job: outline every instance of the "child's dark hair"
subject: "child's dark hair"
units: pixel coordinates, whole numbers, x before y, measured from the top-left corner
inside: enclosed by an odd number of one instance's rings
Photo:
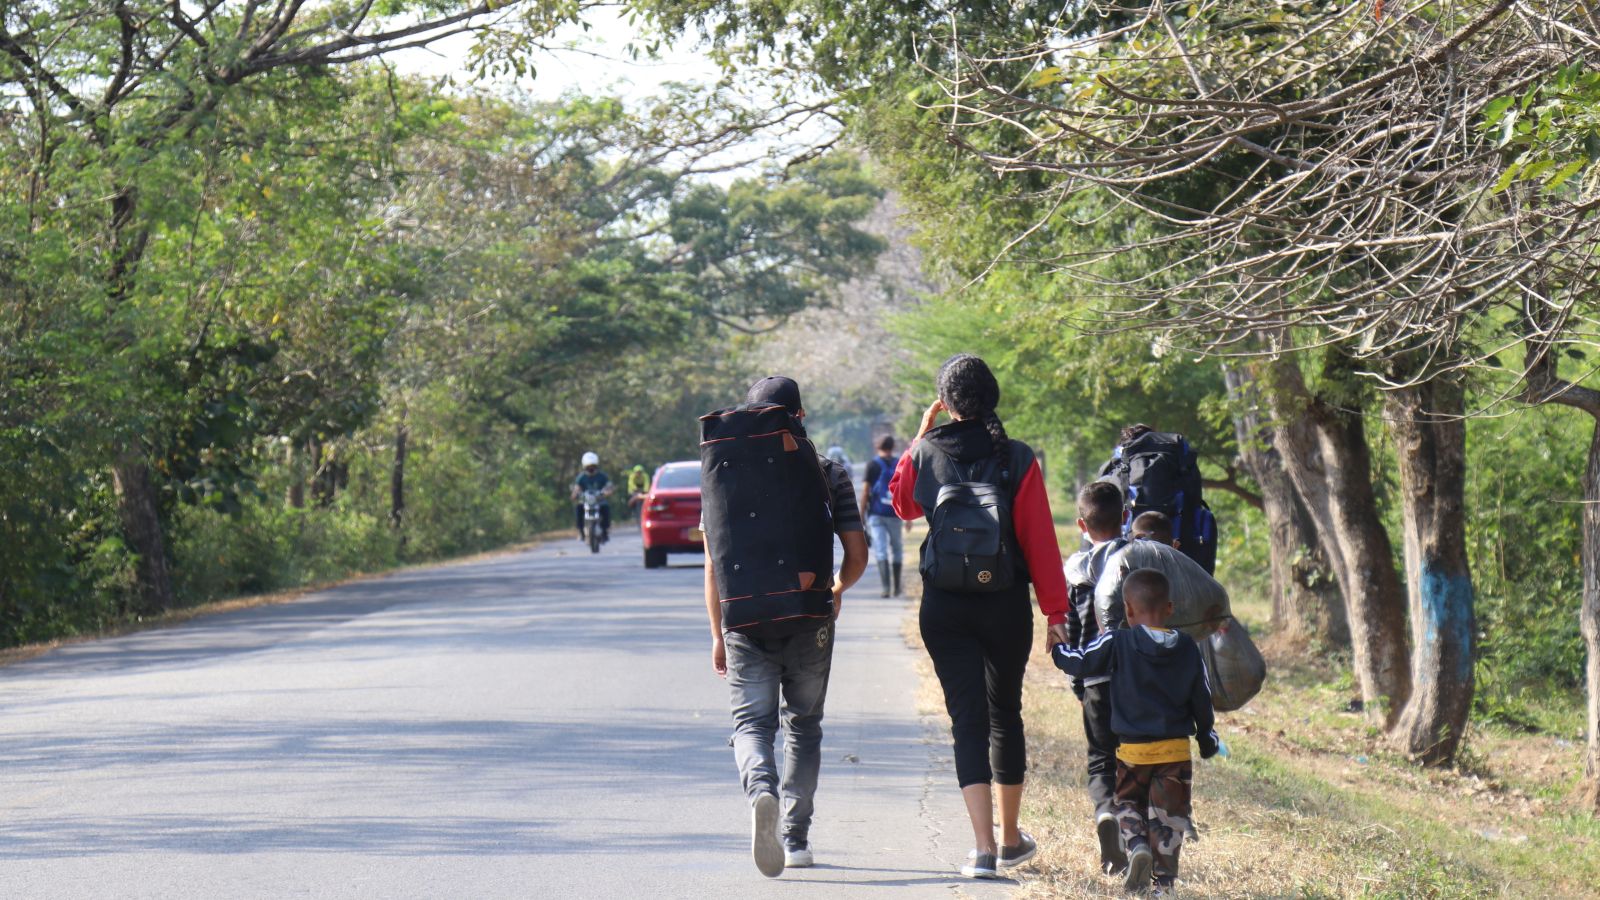
[[[1174,542],[1174,531],[1171,519],[1165,513],[1155,510],[1151,510],[1142,513],[1133,520],[1130,530],[1131,537],[1138,539],[1146,539],[1170,545]]]
[[[1125,445],[1135,440],[1141,436],[1154,430],[1151,426],[1144,424],[1133,424],[1122,429],[1119,436],[1119,444]]]
[[[995,411],[1000,398],[999,384],[985,362],[975,355],[963,353],[951,357],[942,364],[936,380],[937,393],[946,408],[962,419],[978,419],[984,423],[993,442],[995,453],[1000,454],[1009,450],[1009,438],[1001,421]]]
[[[893,452],[896,442],[893,435],[884,435],[878,442],[876,446],[878,450],[886,452]]]
[[[1142,613],[1151,613],[1157,611],[1170,600],[1170,588],[1168,579],[1163,573],[1157,570],[1145,568],[1132,571],[1126,576],[1122,588],[1123,598],[1125,605],[1136,608]]]
[[[1077,498],[1078,515],[1090,531],[1101,534],[1117,531],[1122,522],[1123,512],[1123,496],[1121,490],[1116,484],[1106,481],[1096,481],[1084,486],[1080,491]]]

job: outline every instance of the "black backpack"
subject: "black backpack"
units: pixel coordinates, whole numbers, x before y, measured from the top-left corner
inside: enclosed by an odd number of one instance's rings
[[[1211,574],[1215,571],[1217,534],[1216,519],[1203,499],[1201,475],[1196,453],[1182,435],[1149,431],[1115,449],[1112,459],[1102,469],[1101,476],[1112,479],[1121,487],[1129,517],[1123,528],[1125,535],[1134,518],[1146,511],[1158,511],[1167,515],[1173,523],[1179,549]]]
[[[1008,461],[997,456],[973,463],[964,481],[941,486],[929,517],[929,532],[922,551],[921,572],[927,583],[941,590],[962,593],[990,593],[1008,589],[1017,583],[1017,572],[1021,559],[1014,536],[1011,513],[1011,475]]]
[[[724,630],[765,638],[791,635],[826,622],[832,617],[833,533],[830,490],[817,453],[800,423],[781,405],[755,402],[701,416],[702,506],[708,559],[721,597]]]

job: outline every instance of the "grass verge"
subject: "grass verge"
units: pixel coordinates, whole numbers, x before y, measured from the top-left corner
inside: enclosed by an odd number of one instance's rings
[[[341,578],[263,594],[220,600],[169,610],[157,615],[119,621],[115,626],[84,634],[0,649],[0,668],[36,658],[62,646],[93,642],[140,632],[174,627],[198,618],[250,608],[290,603],[308,595],[343,585],[386,578],[403,572],[463,565],[525,551],[549,541],[570,537],[570,531],[549,531],[531,540],[496,549],[448,559],[408,564],[380,571],[354,574]]]
[[[1195,762],[1194,809],[1201,840],[1183,847],[1180,895],[1198,898],[1366,898],[1593,897],[1600,879],[1600,823],[1574,806],[1573,787],[1581,768],[1582,742],[1491,726],[1474,726],[1458,769],[1422,770],[1390,751],[1358,714],[1345,711],[1352,696],[1349,671],[1325,660],[1269,655],[1269,680],[1260,695],[1241,711],[1218,715],[1218,730],[1231,751],[1230,758]],[[1022,898],[1123,896],[1119,881],[1096,874],[1097,851],[1085,787],[1085,749],[1079,704],[1061,673],[1036,651],[1023,698],[1030,767],[1022,824],[1041,841],[1038,860],[1018,872]],[[930,713],[943,713],[937,684],[923,653],[921,705]],[[1266,606],[1238,602],[1234,611],[1258,637],[1265,634]],[[919,649],[914,606],[906,626],[907,640]]]

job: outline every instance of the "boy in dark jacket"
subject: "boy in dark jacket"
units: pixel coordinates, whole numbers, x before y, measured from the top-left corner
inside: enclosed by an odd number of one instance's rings
[[[1165,627],[1173,611],[1166,576],[1152,569],[1140,569],[1128,574],[1122,589],[1128,628],[1104,633],[1080,649],[1057,643],[1052,655],[1058,667],[1077,679],[1111,675],[1112,728],[1118,738],[1115,812],[1129,863],[1124,887],[1131,891],[1144,891],[1154,882],[1158,894],[1169,892],[1177,874],[1179,851],[1191,812],[1190,785],[1193,777],[1188,738],[1195,735],[1203,759],[1218,753],[1211,700],[1199,649],[1191,637]]]
[[[1091,545],[1074,553],[1064,564],[1071,602],[1067,611],[1068,645],[1081,650],[1103,631],[1122,626],[1121,620],[1102,624],[1096,614],[1097,587],[1111,560],[1128,542],[1121,534],[1126,517],[1122,492],[1116,484],[1102,480],[1084,486],[1077,497],[1078,528]],[[1102,676],[1089,679],[1074,679],[1073,689],[1082,703],[1083,724],[1087,747],[1087,784],[1094,811],[1103,874],[1123,872],[1128,862],[1119,842],[1119,830],[1113,808],[1115,797],[1117,740],[1111,725],[1110,677]]]

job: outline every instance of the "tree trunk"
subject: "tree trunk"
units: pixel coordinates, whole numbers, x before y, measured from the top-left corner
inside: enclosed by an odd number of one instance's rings
[[[1464,500],[1466,475],[1464,393],[1461,385],[1438,379],[1417,386],[1390,392],[1385,403],[1396,442],[1400,474],[1406,576],[1412,636],[1412,695],[1391,735],[1400,747],[1426,765],[1445,765],[1453,759],[1465,729],[1473,695],[1474,675],[1473,645],[1475,632],[1474,593],[1467,553]]]
[[[1553,404],[1569,406],[1583,411],[1595,421],[1583,481],[1583,503],[1581,515],[1581,559],[1583,583],[1580,611],[1580,625],[1586,649],[1587,737],[1582,786],[1584,801],[1591,813],[1600,814],[1600,391],[1576,385],[1559,377],[1557,366],[1549,341],[1535,338],[1528,341],[1526,348],[1527,382],[1523,399],[1532,405]],[[1547,334],[1546,326],[1533,321],[1530,325],[1530,335]]]
[[[391,478],[391,499],[390,524],[401,536],[402,547],[404,542],[403,528],[405,507],[404,481],[407,450],[408,432],[406,424],[402,421],[397,427],[396,431]]]
[[[1580,624],[1586,650],[1587,719],[1587,744],[1584,762],[1583,790],[1585,803],[1592,813],[1600,813],[1600,417],[1596,424],[1591,440],[1583,482],[1582,545],[1583,590],[1581,603]]]
[[[1264,417],[1255,373],[1247,368],[1227,367],[1224,373],[1229,395],[1236,401],[1235,428],[1242,463],[1261,490],[1262,508],[1268,523],[1273,598],[1272,635],[1285,649],[1349,647],[1350,637],[1344,602],[1331,562],[1321,546],[1315,523],[1295,488]]]
[[[154,615],[171,608],[173,600],[170,566],[167,557],[157,495],[151,479],[149,467],[141,455],[129,452],[122,455],[113,467],[113,482],[125,539],[137,557],[135,612],[141,615]]]
[[[285,461],[290,480],[286,491],[285,502],[290,508],[303,509],[305,505],[304,453],[302,446],[292,441],[287,444]]]
[[[1409,698],[1411,686],[1405,632],[1405,592],[1394,565],[1391,541],[1379,516],[1372,487],[1370,456],[1362,418],[1310,396],[1296,362],[1288,358],[1272,362],[1272,405],[1276,424],[1274,438],[1295,488],[1314,522],[1319,542],[1332,566],[1345,602],[1354,669],[1368,721],[1389,728]]]

